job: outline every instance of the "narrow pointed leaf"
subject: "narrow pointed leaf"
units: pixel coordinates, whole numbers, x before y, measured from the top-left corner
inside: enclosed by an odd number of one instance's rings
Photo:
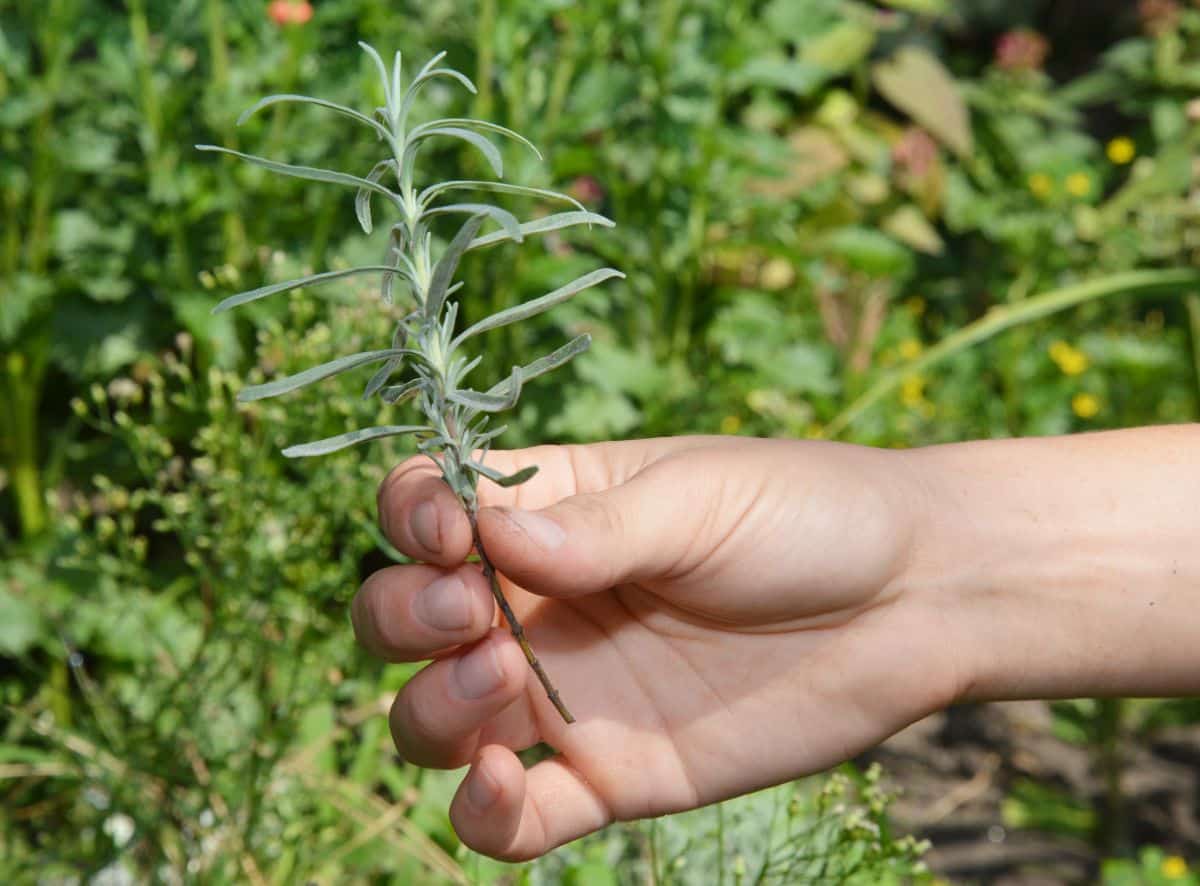
[[[443,118],[430,121],[414,128],[411,134],[413,138],[418,137],[426,129],[450,127],[482,129],[514,140],[526,147],[535,154],[538,160],[543,160],[542,154],[533,143],[518,133],[504,126],[487,121],[470,118]]]
[[[392,69],[391,94],[398,97],[401,93],[402,73],[402,54],[398,49],[394,54]]]
[[[454,190],[476,190],[535,197],[569,203],[581,211],[586,211],[585,207],[578,201],[568,195],[549,190],[500,182],[477,180],[452,180],[428,186],[418,197],[419,204],[426,207],[432,199],[447,191]]]
[[[588,212],[571,211],[549,215],[529,222],[519,224],[521,235],[531,235],[551,232],[573,226],[595,224],[604,227],[614,227],[615,223],[600,214]],[[511,240],[510,232],[506,229],[478,237],[468,246],[469,250],[490,246]]]
[[[461,258],[470,242],[478,231],[484,219],[484,215],[473,215],[463,224],[439,260],[433,271],[429,288],[425,300],[426,316],[432,318],[438,317],[451,282],[456,272]]]
[[[399,273],[406,277],[408,273],[389,266],[380,265],[376,266],[366,266],[326,272],[277,283],[233,295],[223,300],[213,308],[212,313],[219,314],[241,305],[248,303],[279,293],[311,285],[315,285],[341,278],[366,273]]]
[[[591,336],[586,333],[575,338],[553,352],[521,368],[522,381],[526,382],[549,372],[564,365],[572,359],[588,350],[591,343]],[[503,392],[508,384],[507,380],[489,389],[488,394],[499,394]]]
[[[430,129],[424,129],[421,133],[410,136],[408,146],[405,150],[406,167],[411,166],[418,146],[423,140],[438,136],[442,136],[459,139],[468,143],[475,147],[483,154],[498,177],[503,177],[503,162],[500,152],[491,141],[475,132],[466,129],[454,127],[438,127]]]
[[[241,402],[249,402],[272,397],[298,389],[310,384],[358,367],[405,354],[420,356],[417,352],[407,349],[385,349],[348,355],[290,376],[267,383],[248,387],[239,392],[237,399]]]
[[[421,216],[422,220],[429,217],[438,215],[467,213],[486,216],[491,218],[502,226],[508,238],[519,242],[524,241],[517,218],[505,209],[487,204],[471,203],[449,204],[425,210]]]
[[[436,68],[427,64],[408,87],[400,107],[399,118],[401,122],[405,121],[410,113],[416,97],[422,86],[430,81],[439,77],[448,77],[456,80],[472,94],[477,94],[477,90],[474,84],[467,76],[456,70],[449,68]],[[436,63],[445,53],[440,53],[431,63]]]
[[[531,465],[511,475],[504,475],[492,468],[474,460],[468,460],[467,466],[499,485],[506,488],[522,484],[535,476],[538,471],[538,466]]]
[[[372,192],[365,188],[361,188],[356,192],[355,203],[355,214],[365,234],[371,234],[373,227],[370,200]],[[372,182],[378,183],[389,169],[395,168],[395,160],[387,159],[376,164],[367,175],[366,180]]]
[[[485,412],[497,412],[512,409],[519,400],[523,381],[521,368],[514,366],[510,378],[494,387],[490,392],[484,393],[468,389],[460,389],[447,393],[448,399],[465,406]]]
[[[361,399],[368,399],[381,389],[386,383],[394,372],[403,365],[403,355],[385,361],[384,365],[374,374],[365,387]],[[393,336],[392,349],[401,350],[406,346],[408,338],[408,327],[402,322],[397,328]]]
[[[391,386],[384,388],[380,396],[385,403],[396,404],[416,395],[420,390],[425,381],[423,378],[418,377],[398,385]]]
[[[358,41],[358,45],[370,56],[377,69],[385,96],[388,112],[394,116],[395,103],[399,101],[399,96],[394,95],[389,86],[389,76],[385,65],[379,53],[369,44],[363,41]]]
[[[284,449],[282,454],[290,458],[310,457],[332,453],[359,443],[387,437],[433,430],[426,426],[378,426],[354,431],[332,437],[304,444],[295,445]]]
[[[241,114],[236,122],[238,126],[243,125],[252,115],[265,108],[280,103],[303,103],[313,105],[327,109],[351,118],[372,128],[380,138],[390,141],[390,134],[386,128],[377,121],[362,113],[352,108],[310,96],[294,94],[276,94],[261,99]]]
[[[329,170],[288,164],[214,145],[196,145],[197,150],[228,154],[275,172],[302,179],[327,182],[355,188],[365,188],[384,195],[395,205],[401,206],[400,197],[384,186],[356,176]]]
[[[456,347],[463,341],[475,335],[523,320],[541,313],[569,299],[581,291],[612,278],[624,278],[625,274],[610,268],[603,268],[582,276],[560,288],[536,299],[516,305],[485,318],[462,332],[452,343],[452,347]]]

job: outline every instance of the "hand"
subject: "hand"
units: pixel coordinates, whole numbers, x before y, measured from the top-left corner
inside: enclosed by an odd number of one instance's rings
[[[435,660],[404,686],[391,711],[392,734],[403,758],[430,768],[472,767],[451,805],[451,820],[464,843],[481,852],[510,861],[533,858],[609,823],[689,809],[829,768],[954,700],[963,687],[939,601],[904,582],[920,488],[910,480],[903,454],[830,443],[692,437],[492,453],[487,463],[506,473],[537,463],[536,478],[512,490],[481,482],[480,535],[535,651],[578,722],[567,726],[553,708],[501,619],[478,565],[464,562],[472,546],[468,520],[429,460],[417,457],[396,468],[380,489],[383,531],[402,552],[428,565],[393,566],[369,577],[351,606],[356,633],[364,647],[391,661]],[[558,754],[525,770],[514,752],[543,740]]]

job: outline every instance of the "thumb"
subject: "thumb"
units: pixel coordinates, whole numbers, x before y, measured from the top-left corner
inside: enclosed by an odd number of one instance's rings
[[[484,508],[479,515],[479,530],[489,557],[500,573],[529,591],[547,596],[574,597],[604,590],[623,583],[661,578],[686,570],[703,545],[695,545],[697,528],[712,522],[705,519],[706,497],[682,477],[670,482],[658,464],[619,485],[602,492],[576,495],[541,510],[533,511],[502,507]]]

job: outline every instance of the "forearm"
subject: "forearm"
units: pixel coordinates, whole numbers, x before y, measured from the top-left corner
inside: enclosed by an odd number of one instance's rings
[[[903,581],[914,593],[935,594],[954,628],[964,698],[983,699],[1132,695],[1200,695],[1200,424],[1040,439],[994,441],[933,447],[910,453],[909,462],[919,493],[919,530]]]

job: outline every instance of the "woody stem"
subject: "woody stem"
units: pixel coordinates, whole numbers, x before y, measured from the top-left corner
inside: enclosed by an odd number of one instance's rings
[[[572,723],[576,720],[561,700],[558,692],[533,651],[525,635],[524,630],[503,593],[500,586],[498,575],[486,551],[478,530],[477,516],[473,509],[468,509],[468,516],[472,531],[474,544],[479,557],[483,573],[489,584],[494,598],[505,618],[515,639],[519,644],[531,668],[537,677],[551,702],[566,723]]]

